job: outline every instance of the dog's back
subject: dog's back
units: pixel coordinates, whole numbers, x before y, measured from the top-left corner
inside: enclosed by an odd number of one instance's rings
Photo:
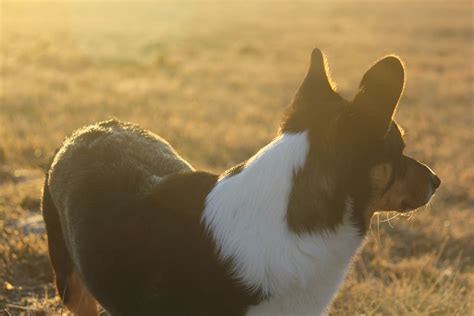
[[[110,120],[78,130],[66,140],[54,159],[49,172],[49,188],[57,206],[66,207],[66,199],[71,194],[66,190],[75,190],[83,184],[84,179],[94,175],[113,176],[117,179],[123,179],[120,175],[124,173],[139,178],[137,190],[145,192],[153,182],[166,175],[174,173],[193,170],[191,166],[179,156],[173,148],[163,139],[135,125],[121,122],[114,120]],[[77,182],[77,185],[71,184],[70,180]]]
[[[115,120],[111,120],[81,129],[68,138],[55,156],[45,182],[42,207],[47,229],[50,257],[55,273],[57,288],[64,302],[71,310],[80,315],[98,315],[95,300],[84,285],[80,275],[101,274],[100,261],[90,260],[98,252],[109,252],[110,256],[122,253],[114,251],[115,245],[110,243],[110,234],[118,234],[117,239],[121,239],[120,232],[126,232],[123,237],[133,239],[128,228],[119,227],[136,219],[128,219],[130,207],[140,209],[140,202],[166,175],[193,170],[191,166],[179,156],[166,141],[134,125],[122,123]],[[125,257],[117,257],[117,266],[129,259]],[[93,262],[94,267],[81,265],[81,262]],[[118,280],[101,280],[109,284]],[[127,283],[125,278],[121,283]],[[127,243],[127,239],[120,242]],[[96,278],[101,279],[101,275]]]

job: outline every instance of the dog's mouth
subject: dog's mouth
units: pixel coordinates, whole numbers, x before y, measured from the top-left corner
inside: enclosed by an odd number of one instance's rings
[[[432,194],[429,194],[428,198],[419,201],[413,200],[405,199],[400,202],[400,213],[405,213],[413,211],[428,204],[431,200],[434,195],[434,191]]]
[[[417,209],[418,208],[426,204],[426,203],[418,205],[414,204],[413,203],[406,200],[403,200],[400,205],[400,209],[399,212],[401,213],[405,213],[410,212]]]

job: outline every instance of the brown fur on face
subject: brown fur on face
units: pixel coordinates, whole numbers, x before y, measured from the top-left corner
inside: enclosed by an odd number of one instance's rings
[[[412,158],[403,155],[397,171],[392,163],[381,163],[371,168],[369,175],[373,189],[373,196],[368,210],[367,219],[369,220],[375,211],[392,211],[405,212],[413,210],[428,203],[435,190],[439,185],[439,180],[430,168]]]

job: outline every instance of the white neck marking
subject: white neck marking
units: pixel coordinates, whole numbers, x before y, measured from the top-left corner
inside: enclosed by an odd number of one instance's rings
[[[342,280],[352,257],[362,242],[356,228],[349,222],[349,218],[332,233],[324,231],[307,234],[295,234],[288,229],[286,218],[289,197],[292,187],[294,174],[304,166],[309,148],[307,132],[296,134],[283,134],[262,149],[247,162],[243,170],[236,175],[220,179],[214,188],[207,197],[202,221],[215,240],[221,259],[231,259],[234,277],[250,288],[259,290],[275,299],[286,296],[288,298],[278,300],[278,304],[272,303],[273,299],[264,302],[256,307],[257,314],[274,313],[277,309],[297,312],[292,306],[298,302],[311,310],[313,314],[323,311],[330,302],[339,284]],[[307,304],[303,303],[300,295],[292,299],[286,295],[299,289],[309,298]]]

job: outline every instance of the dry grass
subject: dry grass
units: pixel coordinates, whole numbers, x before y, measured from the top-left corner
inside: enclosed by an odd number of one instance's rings
[[[98,1],[26,2],[0,0],[1,27],[0,82],[0,301],[11,313],[28,315],[60,313],[61,308],[52,288],[44,234],[24,230],[24,220],[38,214],[42,175],[53,152],[65,136],[82,125],[112,117],[135,122],[165,137],[198,168],[220,171],[248,157],[273,137],[282,112],[305,73],[311,48],[317,46],[327,53],[340,92],[349,98],[354,92],[363,73],[373,61],[385,54],[395,52],[405,60],[408,71],[408,81],[397,117],[407,132],[408,151],[433,166],[444,182],[431,207],[408,218],[396,218],[385,222],[385,214],[380,215],[380,226],[375,222],[366,247],[356,261],[349,278],[334,304],[332,315],[468,315],[473,311],[474,249],[473,79],[473,2],[375,2],[233,3],[109,2]]]

